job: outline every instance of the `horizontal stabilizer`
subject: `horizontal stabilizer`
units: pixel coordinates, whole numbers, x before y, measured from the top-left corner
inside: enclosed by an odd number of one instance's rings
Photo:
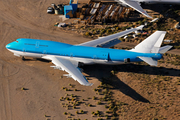
[[[164,46],[159,49],[159,53],[163,54],[173,47],[174,46],[167,45],[165,46]]]
[[[148,64],[152,66],[157,66],[157,60],[155,60],[150,57],[139,57],[139,58]]]
[[[140,5],[139,2],[127,0],[119,0],[121,2],[124,4],[129,6],[133,8],[139,12],[147,17],[152,19],[152,17],[148,15],[146,11],[144,10],[143,9]],[[117,0],[115,0],[117,1],[119,1]]]

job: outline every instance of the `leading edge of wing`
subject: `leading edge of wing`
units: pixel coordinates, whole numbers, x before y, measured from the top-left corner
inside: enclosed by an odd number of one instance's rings
[[[132,32],[142,29],[144,26],[145,25],[142,25],[138,26],[138,27],[127,30],[114,34],[104,37],[99,38],[94,40],[79,44],[79,46],[89,46],[94,47],[101,46],[101,45],[114,40],[121,37],[126,35]]]
[[[72,62],[66,59],[53,56],[44,56],[43,58],[45,59],[52,60],[52,63],[56,65],[56,67],[60,67],[64,70],[69,73],[70,77],[72,77],[76,82],[76,80],[82,85],[88,86],[92,86],[92,83],[89,83],[87,80],[82,74],[77,67],[78,66],[73,65]]]
[[[152,17],[148,15],[146,11],[140,6],[138,2],[134,1],[124,0],[119,0],[121,2],[124,4],[125,4],[133,8],[139,12],[147,17],[152,19]],[[117,1],[118,1],[118,0],[117,0]]]

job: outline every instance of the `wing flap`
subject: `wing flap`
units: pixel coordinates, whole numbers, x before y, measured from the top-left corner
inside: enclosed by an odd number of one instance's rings
[[[46,56],[42,58],[48,59],[53,61],[51,62],[57,66],[57,68],[60,67],[64,70],[70,74],[68,76],[72,77],[73,79],[78,81],[81,85],[90,86],[93,84],[91,82],[90,84],[87,80],[82,74],[77,67],[78,66],[76,66],[70,61],[69,60],[57,57],[52,57]]]
[[[113,46],[121,42],[119,39],[115,39],[113,40],[108,42],[104,44],[100,44],[102,45],[100,47],[104,48],[108,48]]]

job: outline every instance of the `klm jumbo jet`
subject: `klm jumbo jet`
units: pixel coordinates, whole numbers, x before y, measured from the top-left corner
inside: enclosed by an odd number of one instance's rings
[[[53,68],[66,71],[69,74],[64,76],[70,77],[78,81],[82,85],[90,86],[93,84],[88,82],[86,78],[82,75],[81,70],[78,66],[80,64],[120,64],[130,62],[139,62],[144,61],[150,65],[155,66],[157,65],[157,60],[162,59],[162,54],[169,50],[173,46],[168,46],[160,47],[166,32],[164,31],[157,31],[139,44],[134,48],[130,50],[109,49],[111,48],[108,48],[120,42],[118,38],[128,34],[135,31],[143,28],[143,25],[135,28],[104,37],[77,45],[72,45],[64,43],[52,41],[33,39],[24,38],[20,38],[13,42],[6,45],[6,47],[9,51],[13,52],[15,56],[18,56],[23,58],[27,56],[30,57],[47,59],[52,61],[55,66],[51,66]]]

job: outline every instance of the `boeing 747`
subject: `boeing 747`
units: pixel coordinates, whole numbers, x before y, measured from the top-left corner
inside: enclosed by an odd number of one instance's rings
[[[150,36],[139,44],[134,48],[130,50],[109,49],[109,47],[113,46],[121,41],[118,38],[126,35],[130,33],[143,28],[143,25],[139,26],[139,27],[124,31],[111,35],[87,42],[81,44],[75,45],[68,44],[59,42],[44,40],[24,38],[20,38],[15,41],[10,43],[5,46],[10,51],[16,56],[23,57],[43,58],[44,59],[51,60],[55,66],[51,66],[53,68],[66,71],[68,73],[66,76],[78,81],[81,85],[90,86],[93,84],[89,83],[87,79],[83,75],[80,68],[77,66],[80,64],[113,64],[113,65],[117,64],[121,64],[131,62],[139,62],[143,61],[153,66],[157,66],[157,60],[162,59],[162,54],[169,50],[173,46],[168,46],[160,47],[164,37],[166,33],[165,31],[157,31]]]

